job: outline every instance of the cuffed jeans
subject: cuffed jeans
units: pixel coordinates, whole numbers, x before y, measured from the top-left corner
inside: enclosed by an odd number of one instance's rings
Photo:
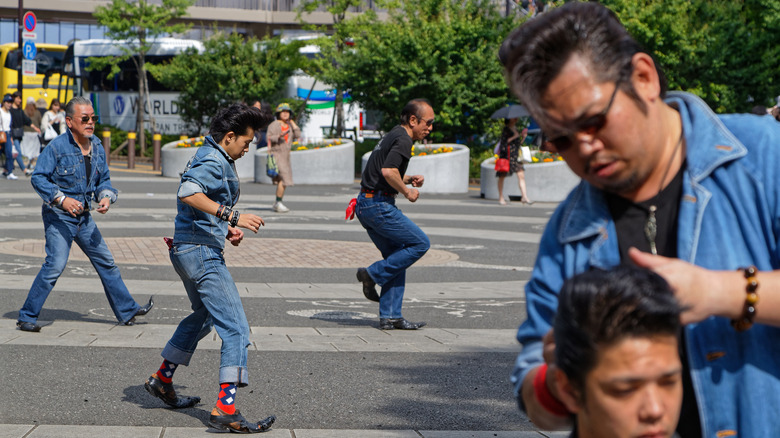
[[[66,266],[72,244],[74,240],[87,256],[100,277],[108,302],[118,321],[124,324],[134,317],[140,307],[132,297],[122,279],[111,253],[91,216],[88,212],[74,218],[63,211],[56,211],[47,204],[43,204],[42,213],[46,242],[45,248],[46,258],[32,285],[25,302],[19,313],[18,321],[35,323],[47,298]]]
[[[211,332],[213,326],[222,340],[219,383],[233,383],[242,388],[248,384],[247,362],[249,341],[249,325],[234,281],[225,264],[222,249],[205,245],[185,244],[177,244],[170,251],[170,256],[173,266],[182,280],[191,303],[192,313],[181,321],[172,337],[162,351],[162,358],[177,364],[188,365],[199,341]]]
[[[426,253],[430,246],[430,241],[421,229],[403,214],[395,205],[395,198],[387,196],[375,194],[369,199],[362,192],[357,199],[356,214],[361,224],[367,231],[371,239],[382,255],[383,259],[372,264],[367,269],[370,276],[381,288],[379,314],[380,318],[402,318],[402,304],[405,287],[406,270]]]

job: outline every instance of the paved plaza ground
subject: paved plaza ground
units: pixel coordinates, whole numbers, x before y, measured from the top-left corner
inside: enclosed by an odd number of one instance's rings
[[[289,188],[285,202],[293,211],[282,215],[271,211],[275,191],[272,186],[243,182],[238,210],[260,215],[267,223],[257,235],[250,233],[237,249],[228,245],[224,255],[241,294],[252,332],[249,360],[250,385],[238,391],[237,406],[250,421],[273,414],[279,418],[267,437],[312,438],[336,437],[353,438],[462,438],[567,436],[539,431],[518,411],[508,380],[519,346],[514,337],[525,310],[523,286],[528,278],[543,228],[556,204],[539,202],[530,207],[514,202],[508,207],[480,198],[478,186],[464,194],[438,195],[423,193],[416,204],[399,198],[397,205],[429,235],[433,247],[408,273],[403,315],[413,321],[427,320],[428,326],[418,331],[379,331],[377,305],[364,299],[354,271],[380,257],[358,221],[344,221],[344,206],[358,191],[358,184],[339,186],[297,186]],[[15,330],[16,315],[45,256],[39,198],[26,178],[15,181],[0,180],[0,359],[0,401],[0,438],[85,437],[206,437],[208,416],[216,400],[220,341],[215,333],[203,340],[189,367],[179,367],[174,380],[178,393],[202,396],[202,403],[190,409],[170,410],[143,390],[143,382],[161,364],[160,352],[178,323],[190,310],[181,282],[171,266],[162,237],[172,236],[178,180],[161,177],[142,164],[131,172],[121,163],[112,166],[112,179],[120,198],[107,215],[93,214],[132,294],[140,304],[154,295],[155,309],[130,328],[116,323],[94,269],[75,244],[67,268],[47,301],[38,323],[44,326],[39,334]]]

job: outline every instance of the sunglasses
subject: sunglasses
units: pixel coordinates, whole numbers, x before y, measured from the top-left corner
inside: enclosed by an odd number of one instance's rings
[[[99,119],[100,118],[96,115],[92,115],[94,116],[82,116],[80,119],[81,123],[88,123],[90,120],[91,119],[93,123],[97,123]]]
[[[546,140],[553,145],[558,152],[562,152],[570,148],[576,141],[576,135],[583,132],[589,136],[593,136],[605,126],[607,122],[607,116],[614,101],[616,95],[620,88],[620,82],[618,81],[606,107],[601,112],[578,122],[572,122],[573,128],[569,133]]]
[[[433,118],[429,120],[425,120],[418,116],[414,116],[417,117],[418,121],[422,122],[426,124],[426,126],[431,127],[434,122],[434,118]]]

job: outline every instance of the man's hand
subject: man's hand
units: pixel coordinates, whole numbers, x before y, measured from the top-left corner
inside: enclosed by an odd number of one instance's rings
[[[238,228],[236,228],[229,226],[228,229],[227,240],[234,246],[238,246],[242,240],[244,236],[244,232]]]
[[[520,395],[526,408],[528,418],[539,427],[548,430],[556,430],[570,426],[570,418],[557,415],[550,412],[545,409],[538,400],[535,392],[534,383],[537,374],[540,370],[540,366],[529,371],[522,383]],[[547,366],[546,385],[553,397],[560,400],[558,389],[556,382],[557,377],[555,371],[557,368],[554,361],[555,345],[553,331],[551,330],[542,338],[543,344],[543,357]]]
[[[105,197],[107,198],[102,198],[99,203],[99,207],[96,211],[102,214],[104,214],[108,212],[110,204],[111,204],[110,199],[110,198]]]
[[[417,188],[422,187],[422,186],[424,182],[424,176],[422,175],[413,175],[409,177],[409,182],[412,186]]]
[[[238,227],[249,229],[255,233],[259,232],[258,231],[260,226],[264,226],[264,222],[262,218],[256,215],[247,213],[243,213],[239,215]]]
[[[65,197],[61,204],[61,208],[73,217],[75,217],[83,212],[83,205],[75,199],[69,197]]]
[[[410,189],[403,195],[411,202],[415,202],[419,197],[419,192],[418,190],[413,188],[414,189]]]

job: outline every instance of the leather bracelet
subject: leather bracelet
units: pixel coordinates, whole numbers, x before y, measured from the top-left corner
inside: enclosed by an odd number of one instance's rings
[[[753,325],[756,315],[756,305],[759,300],[759,297],[757,291],[759,284],[756,277],[758,271],[754,265],[746,268],[740,268],[744,273],[745,279],[747,280],[746,289],[746,296],[742,315],[740,318],[731,320],[731,324],[734,329],[739,332],[745,331]]]
[[[230,220],[230,224],[232,227],[236,227],[238,223],[240,215],[240,213],[236,210],[237,211],[233,211],[233,215]]]
[[[216,217],[221,219],[222,217],[222,213],[225,207],[224,205],[220,204],[217,211],[215,215]]]
[[[563,417],[571,416],[571,414],[564,404],[553,396],[548,387],[546,382],[548,365],[545,362],[538,370],[533,382],[534,392],[537,400],[545,410],[555,415]]]

